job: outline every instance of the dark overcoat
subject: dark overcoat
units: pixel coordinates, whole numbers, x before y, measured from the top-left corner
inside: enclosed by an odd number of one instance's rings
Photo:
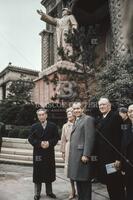
[[[28,139],[29,143],[33,146],[33,182],[36,183],[43,183],[41,182],[49,183],[55,181],[56,178],[55,173],[55,156],[54,147],[57,143],[59,138],[57,126],[53,123],[48,121],[45,129],[44,130],[40,122],[36,123],[32,125],[31,132]],[[43,149],[41,146],[41,142],[43,141],[47,141],[49,142],[49,146],[47,149]]]
[[[94,122],[93,118],[84,114],[80,117],[80,118],[76,124],[73,128],[70,141],[70,147],[68,163],[68,177],[73,180],[78,181],[87,181],[91,179],[91,162],[89,162],[86,164],[85,164],[81,161],[81,157],[83,156],[87,156],[89,157],[92,155],[94,142],[95,135],[94,128]]]
[[[122,133],[121,128],[122,120],[120,116],[111,111],[110,111],[105,118],[101,118],[97,126],[97,147],[98,165],[98,177],[101,182],[106,183],[107,174],[105,165],[117,161],[115,160],[120,160],[120,155],[103,139],[106,138],[119,152],[121,149],[121,145]],[[100,131],[100,135],[99,133]]]
[[[131,123],[130,124],[126,124],[125,128],[123,129],[122,140],[122,152],[123,154],[131,163],[133,166],[133,127]],[[127,184],[128,183],[130,182],[133,183],[133,167],[127,162],[124,161],[126,160],[122,160],[122,170],[125,171],[125,176]]]

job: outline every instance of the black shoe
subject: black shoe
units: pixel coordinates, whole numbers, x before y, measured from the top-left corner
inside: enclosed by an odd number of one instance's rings
[[[39,200],[40,199],[40,195],[35,195],[34,198],[34,200]]]
[[[46,195],[51,198],[56,199],[56,195],[53,193],[48,194]]]

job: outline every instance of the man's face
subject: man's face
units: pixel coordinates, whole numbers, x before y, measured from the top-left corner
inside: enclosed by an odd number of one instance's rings
[[[128,111],[128,115],[129,119],[133,122],[133,105],[131,106],[129,106]]]
[[[39,111],[37,114],[37,116],[40,122],[42,123],[46,121],[47,117],[47,113],[46,113],[43,111]]]
[[[119,114],[123,120],[126,120],[128,116],[127,113],[119,112]]]
[[[100,102],[99,100],[98,106],[99,104],[99,109],[102,114],[107,114],[111,109],[111,104],[106,100],[101,100]]]
[[[81,108],[81,104],[80,103],[78,104],[74,104],[73,107],[73,113],[75,116],[76,117],[80,117],[83,113],[83,109]]]

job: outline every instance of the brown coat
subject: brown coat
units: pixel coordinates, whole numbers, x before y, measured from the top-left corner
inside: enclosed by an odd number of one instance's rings
[[[73,123],[69,122],[68,122],[64,124],[62,129],[61,144],[61,149],[60,149],[62,153],[65,153],[65,174],[67,174],[68,162],[69,153],[70,141],[71,134],[73,125]]]

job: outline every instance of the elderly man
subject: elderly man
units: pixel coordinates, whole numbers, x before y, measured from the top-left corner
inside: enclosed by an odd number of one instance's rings
[[[84,110],[82,104],[78,102],[73,104],[73,112],[76,118],[76,119],[71,135],[70,144],[70,148],[68,166],[68,177],[72,180],[76,181],[78,194],[78,199],[81,200],[91,200],[91,156],[93,151],[94,141],[95,136],[94,135],[94,122],[92,117],[88,116],[83,113]]]
[[[52,182],[56,180],[55,171],[55,160],[54,147],[57,143],[59,138],[57,126],[54,123],[47,121],[47,110],[45,109],[39,109],[37,112],[37,117],[38,115],[39,122],[36,123],[32,125],[31,132],[28,139],[31,145],[34,147],[33,152],[33,181],[35,185],[35,193],[34,200],[39,200],[40,198],[42,183],[45,183],[47,196],[51,197],[52,198],[56,198],[55,194],[53,194],[52,189]]]
[[[106,98],[101,98],[98,103],[100,112],[101,112],[102,116],[98,124],[98,131],[97,150],[98,158],[99,174],[99,179],[101,182],[106,184],[110,200],[124,200],[124,185],[122,181],[122,176],[119,170],[118,171],[114,168],[119,164],[120,157],[118,153],[113,149],[116,148],[119,152],[120,150],[122,133],[121,132],[121,127],[122,119],[117,112],[117,114],[115,114],[111,109],[111,105],[110,101]],[[107,168],[111,165],[114,166],[113,171],[109,173],[109,168]]]
[[[128,115],[130,122],[130,123],[123,127],[125,128],[121,129],[123,130],[122,145],[122,152],[124,156],[125,156],[128,161],[129,162],[125,162],[125,159],[122,163],[122,169],[125,173],[125,178],[126,194],[126,200],[133,200],[133,104],[128,107]]]

